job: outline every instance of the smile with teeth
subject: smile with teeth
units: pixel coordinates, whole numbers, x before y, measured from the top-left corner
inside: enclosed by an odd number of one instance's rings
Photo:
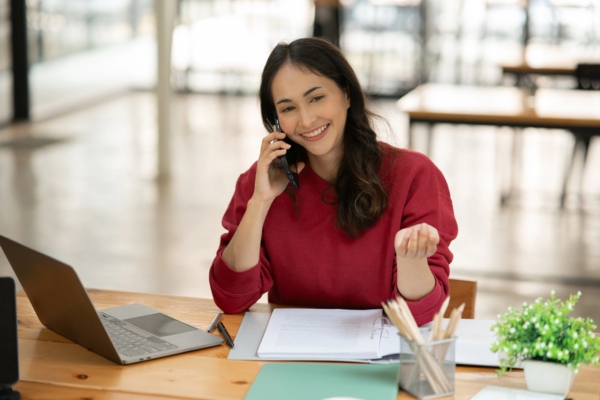
[[[327,124],[309,133],[304,134],[300,134],[300,136],[307,138],[311,138],[316,136],[322,133],[329,125],[330,124]]]

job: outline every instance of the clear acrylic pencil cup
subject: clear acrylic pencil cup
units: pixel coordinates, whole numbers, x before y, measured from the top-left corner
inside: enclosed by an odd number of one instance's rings
[[[455,360],[455,347],[456,337],[421,344],[400,335],[400,362],[397,380],[399,386],[406,392],[419,399],[432,399],[447,396],[454,394],[456,361]]]

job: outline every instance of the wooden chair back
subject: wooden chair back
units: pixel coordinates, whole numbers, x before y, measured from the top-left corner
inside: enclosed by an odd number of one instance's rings
[[[577,79],[578,85],[578,89],[589,90],[600,90],[600,64],[592,63],[579,63],[576,67],[575,75]]]
[[[449,279],[450,289],[450,301],[444,316],[445,318],[449,318],[451,310],[459,306],[463,303],[465,303],[465,308],[462,315],[462,318],[470,319],[474,319],[475,306],[477,286],[477,282],[475,281],[453,279]]]

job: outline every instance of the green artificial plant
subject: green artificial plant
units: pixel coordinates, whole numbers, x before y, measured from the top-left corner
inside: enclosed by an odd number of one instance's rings
[[[545,301],[540,297],[532,304],[524,303],[521,311],[509,306],[508,312],[498,317],[498,321],[490,328],[496,333],[497,341],[492,344],[491,350],[501,354],[499,375],[511,369],[522,360],[534,360],[554,362],[566,365],[577,373],[581,364],[600,366],[600,338],[595,335],[594,330],[596,326],[591,318],[576,318],[567,316],[574,308],[582,292],[570,296],[568,300],[563,302],[556,298],[553,290],[550,299]]]

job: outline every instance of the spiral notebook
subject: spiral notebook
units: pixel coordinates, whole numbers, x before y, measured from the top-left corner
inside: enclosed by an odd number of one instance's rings
[[[308,359],[335,360],[350,358],[361,359],[376,359],[391,354],[398,353],[399,343],[396,339],[397,331],[389,332],[395,329],[384,316],[381,309],[363,310],[331,309],[296,309],[280,308],[274,310],[257,352],[258,357],[287,359],[302,358]],[[390,344],[390,348],[385,347]]]
[[[301,360],[338,361],[385,364],[390,363],[398,363],[400,346],[398,331],[395,326],[382,319],[383,313],[382,309],[367,310],[311,309],[277,308],[272,313],[246,312],[235,339],[235,347],[231,349],[228,358],[238,360]],[[456,364],[498,367],[498,355],[491,352],[490,347],[495,340],[494,334],[490,329],[495,320],[484,320],[462,319],[455,333],[457,337],[456,348]],[[429,326],[422,326],[424,338],[426,337]]]

